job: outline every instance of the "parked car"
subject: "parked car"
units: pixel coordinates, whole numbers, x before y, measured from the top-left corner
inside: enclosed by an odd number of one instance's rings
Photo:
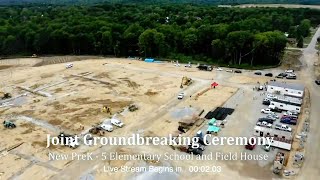
[[[273,77],[273,74],[271,73],[266,73],[265,76],[272,77]]]
[[[270,110],[271,108],[271,111],[276,112],[282,113],[282,110],[273,105],[269,105],[270,106],[268,106]]]
[[[267,115],[270,116],[271,116],[278,119],[280,117],[274,112],[272,112]]]
[[[223,69],[219,67],[215,70],[219,71],[223,71]]]
[[[213,67],[212,69],[212,66],[203,64],[200,64],[197,68],[200,70],[208,71],[212,71]]]
[[[290,110],[286,112],[289,113],[290,113],[294,115],[298,115],[299,113],[299,112],[294,110]]]
[[[288,74],[286,77],[286,79],[296,79],[296,75],[294,74]]]
[[[116,119],[111,119],[111,124],[121,128],[122,127],[124,126],[124,122],[123,124],[120,120]]]
[[[235,70],[234,73],[242,73],[242,71],[240,70]]]
[[[179,93],[177,97],[179,99],[183,99],[185,95],[183,92],[181,93]]]
[[[67,63],[65,67],[67,68],[65,69],[68,69],[73,67],[73,63],[69,63],[68,64]]]
[[[256,72],[253,74],[258,75],[262,75],[262,73],[260,72]]]
[[[285,131],[292,132],[292,128],[286,125],[282,124],[276,124],[275,127],[275,129],[281,130]]]
[[[261,113],[268,114],[272,112],[271,109],[267,108],[265,109],[261,109]]]
[[[299,119],[295,116],[287,116],[285,115],[280,118],[283,119],[289,118],[295,120]]]
[[[272,124],[265,121],[260,122],[259,120],[256,124],[258,126],[266,127],[271,128],[272,128]]]
[[[258,122],[262,122],[265,121],[265,122],[273,124],[274,120],[273,119],[264,117],[265,118],[260,118],[259,117]]]
[[[315,83],[318,85],[320,85],[320,80],[315,80]]]
[[[189,68],[193,68],[192,67],[191,63],[187,64],[186,63],[185,67]]]
[[[281,119],[280,122],[283,123],[292,125],[296,125],[297,124],[297,120],[295,120],[288,118],[284,118],[286,119]]]
[[[197,148],[193,148],[189,147],[187,150],[188,153],[196,155],[202,155],[203,153],[203,151],[202,150]]]
[[[264,105],[270,105],[270,100],[266,99],[264,99],[262,103]]]
[[[289,69],[285,70],[285,73],[294,73],[294,70],[292,69]]]
[[[233,73],[233,70],[229,69],[225,71],[228,72]]]
[[[113,130],[113,126],[109,124],[102,124],[100,127],[104,130],[110,132],[114,131]]]
[[[271,120],[275,121],[279,118],[277,118],[269,114],[264,118],[273,119]]]
[[[267,97],[265,97],[269,99],[273,99],[277,98],[275,95],[271,94],[267,94]]]
[[[254,141],[251,137],[251,143],[249,143],[245,145],[245,149],[252,150],[254,149],[256,145],[256,141]]]
[[[285,73],[281,73],[277,75],[276,78],[281,78],[281,79],[287,76],[287,74]]]
[[[296,116],[297,118],[298,114],[299,113],[292,111],[286,111],[288,112],[284,112],[283,115]]]

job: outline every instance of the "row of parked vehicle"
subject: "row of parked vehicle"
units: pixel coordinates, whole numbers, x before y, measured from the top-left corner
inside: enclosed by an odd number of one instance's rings
[[[256,125],[265,127],[272,128],[275,121],[279,119],[279,116],[275,113],[281,113],[284,111],[283,110],[278,108],[273,105],[270,105],[270,101],[275,98],[277,97],[271,94],[267,94],[266,98],[263,100],[262,104],[264,105],[268,105],[268,108],[262,109],[261,108],[261,113],[267,114],[266,115],[266,117],[260,118],[256,124]],[[275,129],[291,132],[293,130],[288,125],[284,125],[284,124],[295,125],[297,124],[298,116],[298,112],[292,111],[287,111],[285,112],[284,112],[280,119],[280,123],[284,123],[282,124],[277,124],[275,125]]]
[[[274,77],[282,79],[284,78],[289,79],[296,79],[297,77],[295,73],[294,74],[294,70],[290,70],[290,69],[282,73],[280,73],[276,76]],[[265,73],[265,76],[272,77],[273,77],[273,74],[271,73]],[[258,71],[253,73],[256,75],[262,75],[262,72]]]

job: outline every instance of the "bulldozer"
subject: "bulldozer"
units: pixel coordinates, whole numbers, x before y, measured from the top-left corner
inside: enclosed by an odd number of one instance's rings
[[[128,107],[128,108],[130,112],[134,112],[134,111],[138,110],[138,107],[135,105],[133,104]]]
[[[180,88],[183,88],[184,85],[188,85],[187,86],[191,85],[193,81],[191,80],[193,79],[186,77],[188,76],[184,76],[182,79],[181,85]]]
[[[3,124],[5,128],[11,129],[16,128],[16,126],[13,122],[9,121],[3,121]]]

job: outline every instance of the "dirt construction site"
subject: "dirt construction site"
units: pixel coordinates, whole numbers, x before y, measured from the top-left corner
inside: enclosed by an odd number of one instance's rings
[[[7,120],[15,123],[16,129],[0,127],[0,179],[26,179],[30,176],[34,179],[180,179],[217,179],[265,179],[280,178],[272,173],[271,167],[275,152],[270,152],[268,160],[263,164],[256,161],[242,161],[178,160],[164,160],[156,161],[145,158],[141,160],[103,160],[99,158],[88,161],[67,159],[63,160],[53,160],[48,158],[48,153],[67,154],[77,153],[82,154],[91,153],[95,156],[104,152],[116,152],[122,154],[138,155],[143,153],[152,154],[165,154],[165,153],[182,155],[187,154],[169,146],[89,146],[81,145],[75,149],[65,146],[51,146],[47,148],[47,134],[58,136],[61,132],[72,135],[84,135],[93,127],[108,119],[115,117],[125,124],[122,128],[114,127],[113,131],[93,136],[128,136],[135,133],[145,136],[164,136],[179,134],[178,128],[181,122],[189,122],[193,120],[195,123],[185,130],[184,136],[194,136],[197,131],[206,129],[207,123],[203,117],[210,111],[218,107],[225,107],[235,109],[234,114],[229,119],[221,133],[224,136],[252,136],[247,128],[258,114],[244,111],[256,107],[260,102],[254,101],[262,95],[252,90],[258,82],[265,83],[274,78],[262,76],[254,76],[252,71],[244,71],[240,74],[216,71],[200,71],[194,66],[190,68],[183,65],[175,66],[170,62],[154,63],[148,63],[138,60],[114,58],[61,56],[56,57],[9,59],[1,60],[0,68],[2,93],[10,93],[11,98],[0,100],[0,116],[1,122]],[[166,173],[140,172],[105,172],[107,167],[120,167],[124,165],[130,167],[144,167],[148,166],[167,167],[181,167],[185,171]],[[189,166],[214,166],[221,166],[222,172],[218,173],[206,172],[196,173],[188,171]],[[237,152],[244,151],[244,146],[208,147],[205,152]],[[191,78],[191,82],[186,85],[181,83],[184,76]],[[181,93],[185,94],[181,100],[176,97]],[[272,69],[271,72],[281,72],[281,69]],[[73,62],[71,67],[66,69],[66,64]],[[212,82],[219,84],[212,89]]]

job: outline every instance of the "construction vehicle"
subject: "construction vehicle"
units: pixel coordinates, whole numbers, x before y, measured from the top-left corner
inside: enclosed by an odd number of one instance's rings
[[[99,134],[100,136],[104,135],[104,131],[101,127],[97,126],[93,126],[89,131],[89,133],[94,134]]]
[[[77,148],[79,145],[77,141],[76,140],[75,136],[74,136],[67,134],[63,133],[65,132],[61,132],[58,136],[59,139],[62,140],[64,145],[69,147],[73,149]]]
[[[130,112],[134,112],[134,111],[138,110],[138,107],[135,105],[133,104],[128,107],[128,108]]]
[[[3,121],[3,124],[5,128],[11,129],[16,128],[16,126],[13,122],[9,121]]]
[[[197,67],[199,70],[208,71],[212,71],[213,67],[212,69],[212,66],[203,64],[201,64]]]
[[[13,96],[9,93],[0,92],[1,95],[2,93],[2,95],[1,99],[5,100],[3,99],[8,99],[12,97]]]
[[[106,112],[110,114],[111,114],[111,108],[107,106],[103,106],[101,112]]]
[[[183,88],[184,85],[188,85],[187,86],[191,85],[193,81],[191,80],[193,79],[186,77],[188,76],[184,76],[182,79],[181,86],[179,87]]]
[[[276,155],[273,166],[273,173],[277,174],[281,174],[280,173],[284,166],[285,156],[285,154],[281,152],[278,152]]]

